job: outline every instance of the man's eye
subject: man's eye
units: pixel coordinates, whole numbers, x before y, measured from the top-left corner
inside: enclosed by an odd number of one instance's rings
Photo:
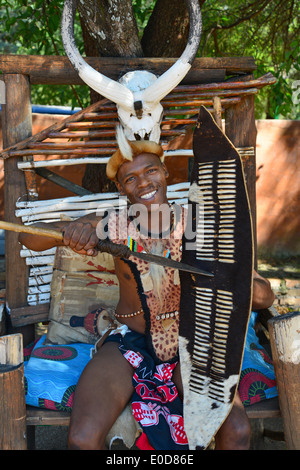
[[[130,177],[125,180],[125,184],[128,183],[130,183],[134,181],[134,177]]]

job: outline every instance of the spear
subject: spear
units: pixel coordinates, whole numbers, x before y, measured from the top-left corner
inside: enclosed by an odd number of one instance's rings
[[[95,248],[102,252],[106,252],[115,256],[127,258],[131,255],[148,262],[152,262],[164,266],[204,276],[213,277],[213,274],[190,265],[168,258],[166,258],[148,253],[132,252],[127,246],[116,244],[108,240],[99,240],[98,244]],[[49,237],[62,242],[64,236],[62,232],[56,230],[37,227],[30,226],[26,226],[18,224],[0,221],[0,229],[21,233],[27,233],[35,235]]]

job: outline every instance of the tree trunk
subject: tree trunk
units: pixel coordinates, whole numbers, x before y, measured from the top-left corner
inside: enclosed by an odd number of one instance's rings
[[[138,35],[138,30],[135,18],[133,13],[131,0],[113,0],[115,1],[99,0],[95,1],[89,0],[85,0],[84,5],[78,2],[78,6],[80,17],[85,48],[85,55],[92,57],[98,56],[119,57],[141,57],[143,54],[142,49]],[[115,184],[106,177],[105,165],[99,164],[88,164],[82,182],[83,187],[88,190],[94,192],[111,192],[116,191]],[[99,94],[92,90],[90,91],[91,103],[94,103],[102,98]]]
[[[158,0],[155,6],[152,14],[144,31],[142,42],[143,51],[146,57],[179,57],[185,48],[189,31],[189,19],[188,12],[186,8],[184,0]]]
[[[78,2],[78,7],[81,19],[85,24],[91,37],[96,41],[98,50],[100,55],[114,57],[122,56],[127,57],[138,57],[142,56],[142,49],[139,41],[137,24],[133,12],[131,0],[115,0],[111,1],[105,0],[86,0],[83,2]]]
[[[145,57],[179,57],[186,46],[189,32],[189,15],[184,0],[157,0],[152,14],[145,28],[143,36],[141,41]],[[204,4],[205,0],[199,0],[200,7]]]

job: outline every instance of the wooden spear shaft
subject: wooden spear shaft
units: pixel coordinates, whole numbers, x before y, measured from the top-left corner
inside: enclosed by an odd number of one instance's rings
[[[47,229],[36,227],[20,225],[20,224],[11,223],[3,221],[0,221],[0,229],[8,230],[9,231],[28,233],[41,236],[45,236],[53,238],[57,240],[63,240],[63,233],[60,232],[52,229]]]

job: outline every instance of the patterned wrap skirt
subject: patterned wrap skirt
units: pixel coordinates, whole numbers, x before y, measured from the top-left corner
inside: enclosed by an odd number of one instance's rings
[[[106,338],[105,342],[117,342],[121,353],[134,369],[133,379],[134,392],[131,399],[132,409],[133,415],[140,425],[143,431],[142,435],[137,439],[136,446],[142,450],[188,450],[188,444],[183,423],[183,404],[178,394],[177,389],[172,380],[172,374],[178,362],[157,364],[156,358],[151,355],[147,347],[146,336],[142,334],[132,331],[125,325],[120,329],[115,330]]]

